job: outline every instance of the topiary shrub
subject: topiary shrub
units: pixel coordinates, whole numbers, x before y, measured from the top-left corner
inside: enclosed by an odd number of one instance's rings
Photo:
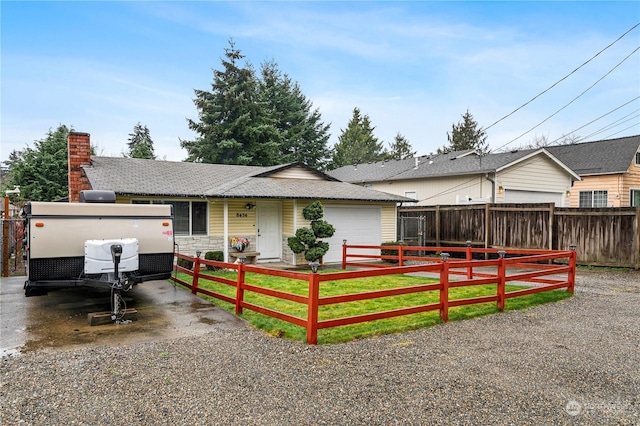
[[[300,228],[296,230],[295,237],[289,237],[287,241],[289,248],[296,254],[304,252],[304,256],[307,261],[312,262],[320,260],[327,252],[329,248],[329,244],[320,240],[323,238],[330,238],[335,232],[335,228],[330,224],[322,219],[323,215],[323,209],[322,205],[319,201],[315,201],[303,209],[303,217],[310,222],[311,228]]]
[[[219,261],[220,262],[224,261],[224,255],[223,251],[209,251],[205,253],[205,260]],[[221,268],[213,266],[209,265],[206,265],[207,270],[218,270]]]

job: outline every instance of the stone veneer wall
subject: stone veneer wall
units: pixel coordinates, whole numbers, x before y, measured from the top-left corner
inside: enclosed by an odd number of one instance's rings
[[[175,241],[178,246],[178,251],[183,254],[194,256],[198,250],[202,252],[202,256],[209,251],[224,251],[225,246],[230,245],[225,241],[223,236],[217,235],[209,236],[203,235],[201,236],[175,236]],[[247,250],[251,251],[255,250],[255,245],[256,243],[255,238],[249,237],[250,244]]]

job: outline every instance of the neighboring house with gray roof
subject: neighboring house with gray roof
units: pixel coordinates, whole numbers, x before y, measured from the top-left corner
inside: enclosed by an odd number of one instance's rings
[[[250,240],[249,251],[258,251],[260,261],[280,261],[295,265],[306,263],[303,256],[292,253],[287,244],[287,239],[295,234],[296,229],[310,225],[302,216],[303,208],[317,200],[322,202],[325,212],[325,219],[337,229],[335,235],[329,240],[330,249],[324,259],[325,263],[341,261],[343,239],[351,244],[376,245],[396,239],[396,207],[399,203],[412,201],[405,197],[386,193],[340,181],[308,166],[298,163],[267,167],[225,165],[108,157],[90,157],[90,134],[74,132],[69,135],[69,171],[70,201],[77,201],[80,189],[110,190],[116,192],[116,203],[166,203],[174,205],[174,233],[180,252],[193,254],[197,251],[223,251],[229,261],[229,240],[234,237],[244,237]]]
[[[571,207],[619,207],[640,206],[640,135],[590,142],[547,147],[548,151],[581,176],[582,180],[574,183],[571,193]]]
[[[456,151],[445,154],[431,155],[399,160],[347,166],[327,172],[334,178],[417,200],[419,205],[490,203],[522,203],[553,202],[558,206],[568,206],[572,182],[581,178],[574,171],[544,148],[535,150],[520,150],[504,153],[481,155],[474,150]]]

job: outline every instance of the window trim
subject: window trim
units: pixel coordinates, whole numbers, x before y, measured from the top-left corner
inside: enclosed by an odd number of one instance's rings
[[[172,204],[176,202],[187,202],[189,206],[189,211],[188,215],[189,223],[189,228],[188,233],[177,233],[174,226],[174,234],[178,237],[203,236],[209,236],[209,202],[205,200],[175,199],[140,198],[130,198],[130,204]],[[193,203],[203,203],[205,206],[205,215],[204,220],[205,228],[204,233],[193,234]],[[174,218],[177,211],[177,209],[173,208]]]
[[[609,206],[609,189],[596,189],[594,190],[580,190],[578,196],[578,208],[601,208]],[[605,193],[605,206],[594,206],[595,196],[595,192]],[[582,199],[582,194],[590,193],[590,206],[585,206],[581,205]]]
[[[637,206],[633,204],[634,198],[633,199],[634,192],[637,192],[639,195],[640,197],[640,188],[630,188],[629,193],[629,206],[632,207],[640,207],[640,202]]]
[[[405,190],[404,193],[404,197],[409,198],[416,200],[418,200],[417,191],[415,190]],[[408,194],[413,194],[413,196],[412,196]]]

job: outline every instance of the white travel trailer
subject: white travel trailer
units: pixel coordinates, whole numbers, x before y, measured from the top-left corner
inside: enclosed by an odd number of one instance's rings
[[[25,233],[24,241],[27,277],[24,287],[26,296],[46,294],[51,290],[83,286],[112,289],[112,318],[116,320],[120,307],[121,297],[119,292],[128,290],[135,284],[151,280],[169,278],[173,269],[174,243],[172,205],[115,204],[115,193],[108,191],[81,191],[81,203],[30,202],[24,207]]]

